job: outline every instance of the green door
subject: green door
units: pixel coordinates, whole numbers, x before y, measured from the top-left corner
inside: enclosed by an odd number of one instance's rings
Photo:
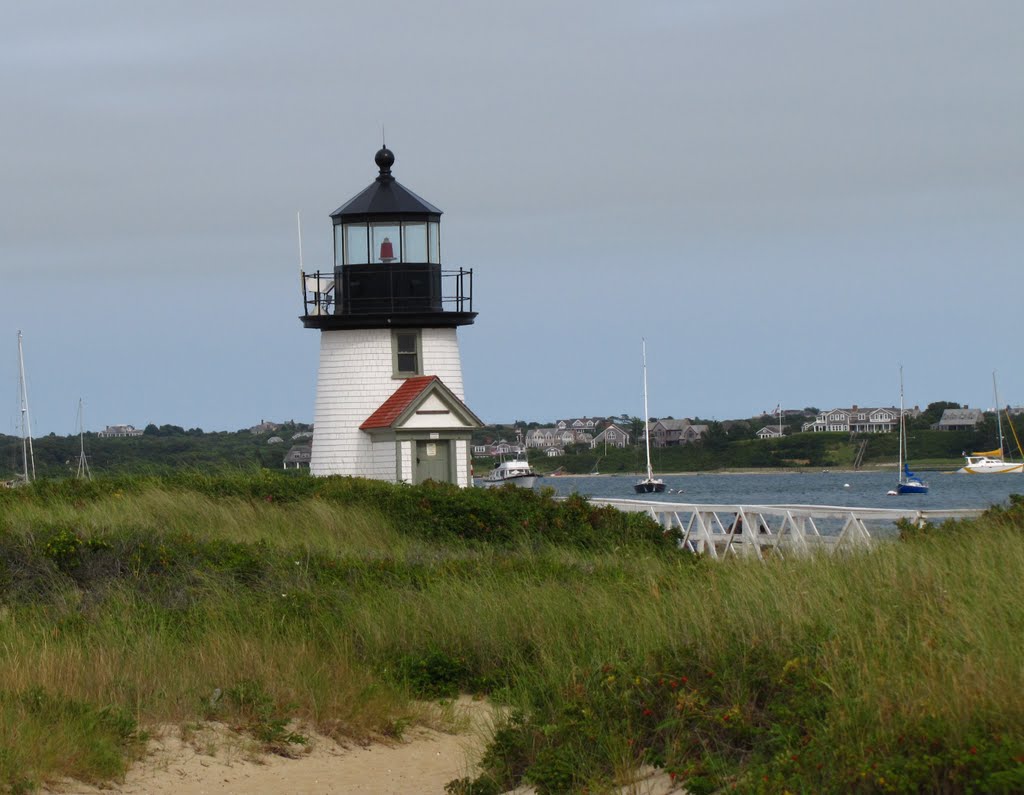
[[[449,442],[445,441],[416,441],[416,456],[415,483],[421,483],[428,479],[440,482],[452,482],[450,469]]]

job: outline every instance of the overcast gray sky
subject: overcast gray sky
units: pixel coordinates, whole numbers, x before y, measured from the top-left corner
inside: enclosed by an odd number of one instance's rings
[[[168,423],[214,430],[313,415],[318,332],[301,328],[295,215],[302,212],[306,269],[331,266],[331,211],[372,181],[383,123],[399,181],[442,209],[443,262],[474,269],[477,324],[460,329],[467,402],[486,422],[642,412],[640,339],[647,337],[651,414],[725,419],[783,406],[891,405],[898,400],[898,365],[904,364],[908,404],[947,400],[991,407],[993,369],[1005,403],[1024,403],[1021,345],[1024,286],[1024,3],[1016,0],[675,0],[671,2],[191,2],[41,2],[10,4],[0,31],[0,169],[0,386],[0,432],[17,433],[16,330],[23,329],[36,433],[74,433],[78,397],[86,400],[86,425]]]

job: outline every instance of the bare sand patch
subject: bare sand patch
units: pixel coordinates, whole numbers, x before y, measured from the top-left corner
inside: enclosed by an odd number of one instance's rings
[[[487,702],[461,696],[436,722],[447,730],[420,726],[409,729],[400,741],[343,746],[330,738],[303,730],[310,744],[296,747],[293,757],[265,753],[256,742],[220,724],[209,724],[190,730],[169,726],[154,732],[146,756],[130,768],[123,782],[94,786],[66,780],[47,787],[43,792],[64,795],[445,795],[445,785],[454,779],[477,774],[476,766],[492,730],[495,709]],[[652,769],[641,770],[637,781],[618,790],[621,795],[667,795],[678,792],[667,775]],[[521,788],[509,795],[535,795],[533,788]]]

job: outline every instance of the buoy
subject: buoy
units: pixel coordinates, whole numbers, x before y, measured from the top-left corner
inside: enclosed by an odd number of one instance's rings
[[[848,483],[844,483],[844,488],[849,488],[850,486],[850,484]]]

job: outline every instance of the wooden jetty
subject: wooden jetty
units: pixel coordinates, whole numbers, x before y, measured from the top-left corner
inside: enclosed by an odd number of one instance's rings
[[[621,499],[590,498],[592,505],[607,505],[622,511],[646,513],[666,529],[679,532],[681,548],[716,559],[732,556],[747,556],[762,559],[838,553],[871,548],[878,540],[896,539],[895,522],[904,520],[920,526],[948,519],[974,518],[982,514],[982,509],[921,510],[812,505],[781,505],[699,504]]]

